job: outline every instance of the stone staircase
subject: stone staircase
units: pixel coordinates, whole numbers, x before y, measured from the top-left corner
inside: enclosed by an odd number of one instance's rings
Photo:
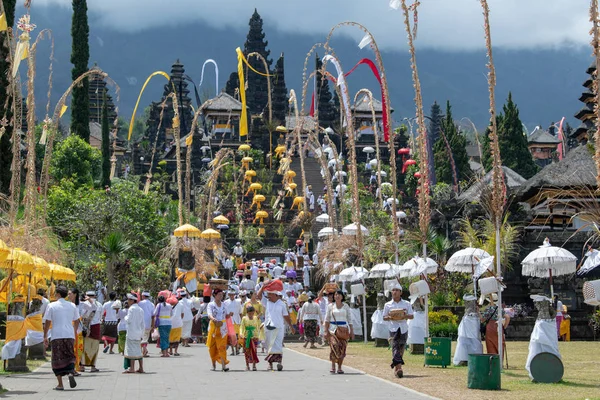
[[[307,184],[312,186],[312,190],[315,198],[315,215],[320,215],[321,211],[320,207],[316,202],[319,196],[324,194],[324,190],[325,184],[321,174],[321,166],[318,160],[312,157],[308,157],[304,159],[304,165]],[[320,230],[328,225],[325,223],[320,223],[316,222],[313,226],[311,234],[316,241],[319,230]]]

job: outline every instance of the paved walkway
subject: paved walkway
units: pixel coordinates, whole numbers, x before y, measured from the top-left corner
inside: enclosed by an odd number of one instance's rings
[[[216,398],[224,394],[226,399],[244,400],[257,399],[264,400],[273,389],[280,391],[276,397],[291,400],[313,398],[326,399],[341,398],[345,400],[356,399],[374,399],[401,398],[405,400],[423,400],[432,398],[414,392],[400,386],[365,374],[345,366],[346,375],[330,375],[328,362],[320,360],[286,349],[284,355],[284,370],[280,372],[266,371],[267,362],[261,361],[265,357],[258,353],[261,359],[258,372],[246,372],[243,355],[231,357],[230,372],[211,371],[207,348],[203,344],[181,349],[182,357],[158,358],[155,346],[150,347],[152,356],[144,361],[146,374],[122,375],[123,356],[100,354],[98,363],[99,373],[83,373],[77,380],[78,388],[61,392],[51,390],[56,384],[49,362],[33,373],[0,377],[0,382],[9,392],[2,394],[0,398],[37,400],[93,398],[99,400],[145,400],[167,398]]]

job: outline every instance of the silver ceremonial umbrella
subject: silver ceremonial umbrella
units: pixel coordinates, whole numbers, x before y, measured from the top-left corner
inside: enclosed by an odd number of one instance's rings
[[[543,245],[529,254],[522,262],[522,275],[543,278],[548,277],[550,281],[551,297],[554,298],[553,284],[552,277],[571,274],[576,272],[576,265],[577,257],[570,252],[560,247],[552,246],[546,237]]]

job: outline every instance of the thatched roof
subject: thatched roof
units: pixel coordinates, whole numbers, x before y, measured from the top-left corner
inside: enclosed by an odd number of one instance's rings
[[[213,99],[206,101],[210,103],[203,108],[208,111],[237,111],[241,112],[242,108],[242,103],[231,96],[225,92],[221,92],[218,96]]]
[[[532,144],[557,144],[561,141],[556,137],[552,135],[548,132],[537,126],[532,133],[528,136],[528,143]]]
[[[550,164],[524,183],[518,193],[522,199],[527,199],[543,188],[554,189],[564,189],[583,186],[596,187],[596,169],[593,157],[592,152],[588,146],[579,146],[569,152],[565,158],[559,162]]]
[[[257,255],[276,256],[281,255],[285,255],[285,251],[283,248],[279,247],[263,247],[255,253],[253,253]]]
[[[298,121],[295,116],[286,116],[286,127],[288,131],[292,131],[296,128],[298,124],[302,124],[302,131],[311,131],[315,130],[317,126],[313,118],[309,116],[300,116]]]
[[[459,196],[459,200],[466,201],[478,200],[480,197],[485,187],[491,185],[492,181],[492,171],[490,171],[479,181],[470,186],[470,187]],[[510,168],[503,166],[504,180],[509,190],[515,190],[521,186],[527,180],[521,176]]]

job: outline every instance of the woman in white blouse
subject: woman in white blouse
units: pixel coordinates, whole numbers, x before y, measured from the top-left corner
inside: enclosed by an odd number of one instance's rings
[[[316,348],[315,343],[317,339],[317,328],[323,319],[321,313],[319,304],[314,302],[315,298],[314,294],[310,294],[309,299],[302,307],[299,314],[304,327],[304,334],[305,342],[304,347],[306,348],[310,341],[310,348]]]
[[[344,303],[345,299],[345,294],[339,289],[335,294],[333,303],[328,306],[325,321],[325,328],[327,332],[328,339],[330,346],[330,361],[332,362],[331,373],[336,373],[336,363],[337,365],[337,374],[343,374],[342,366],[346,353],[347,343],[349,338],[354,338],[351,313],[349,306]]]
[[[207,310],[209,319],[210,320],[206,344],[208,348],[212,363],[212,370],[215,370],[217,361],[222,364],[222,371],[226,372],[230,369],[226,366],[229,362],[227,359],[227,328],[226,323],[227,309],[223,301],[224,292],[218,288],[213,291],[213,296],[214,300],[208,304]]]

